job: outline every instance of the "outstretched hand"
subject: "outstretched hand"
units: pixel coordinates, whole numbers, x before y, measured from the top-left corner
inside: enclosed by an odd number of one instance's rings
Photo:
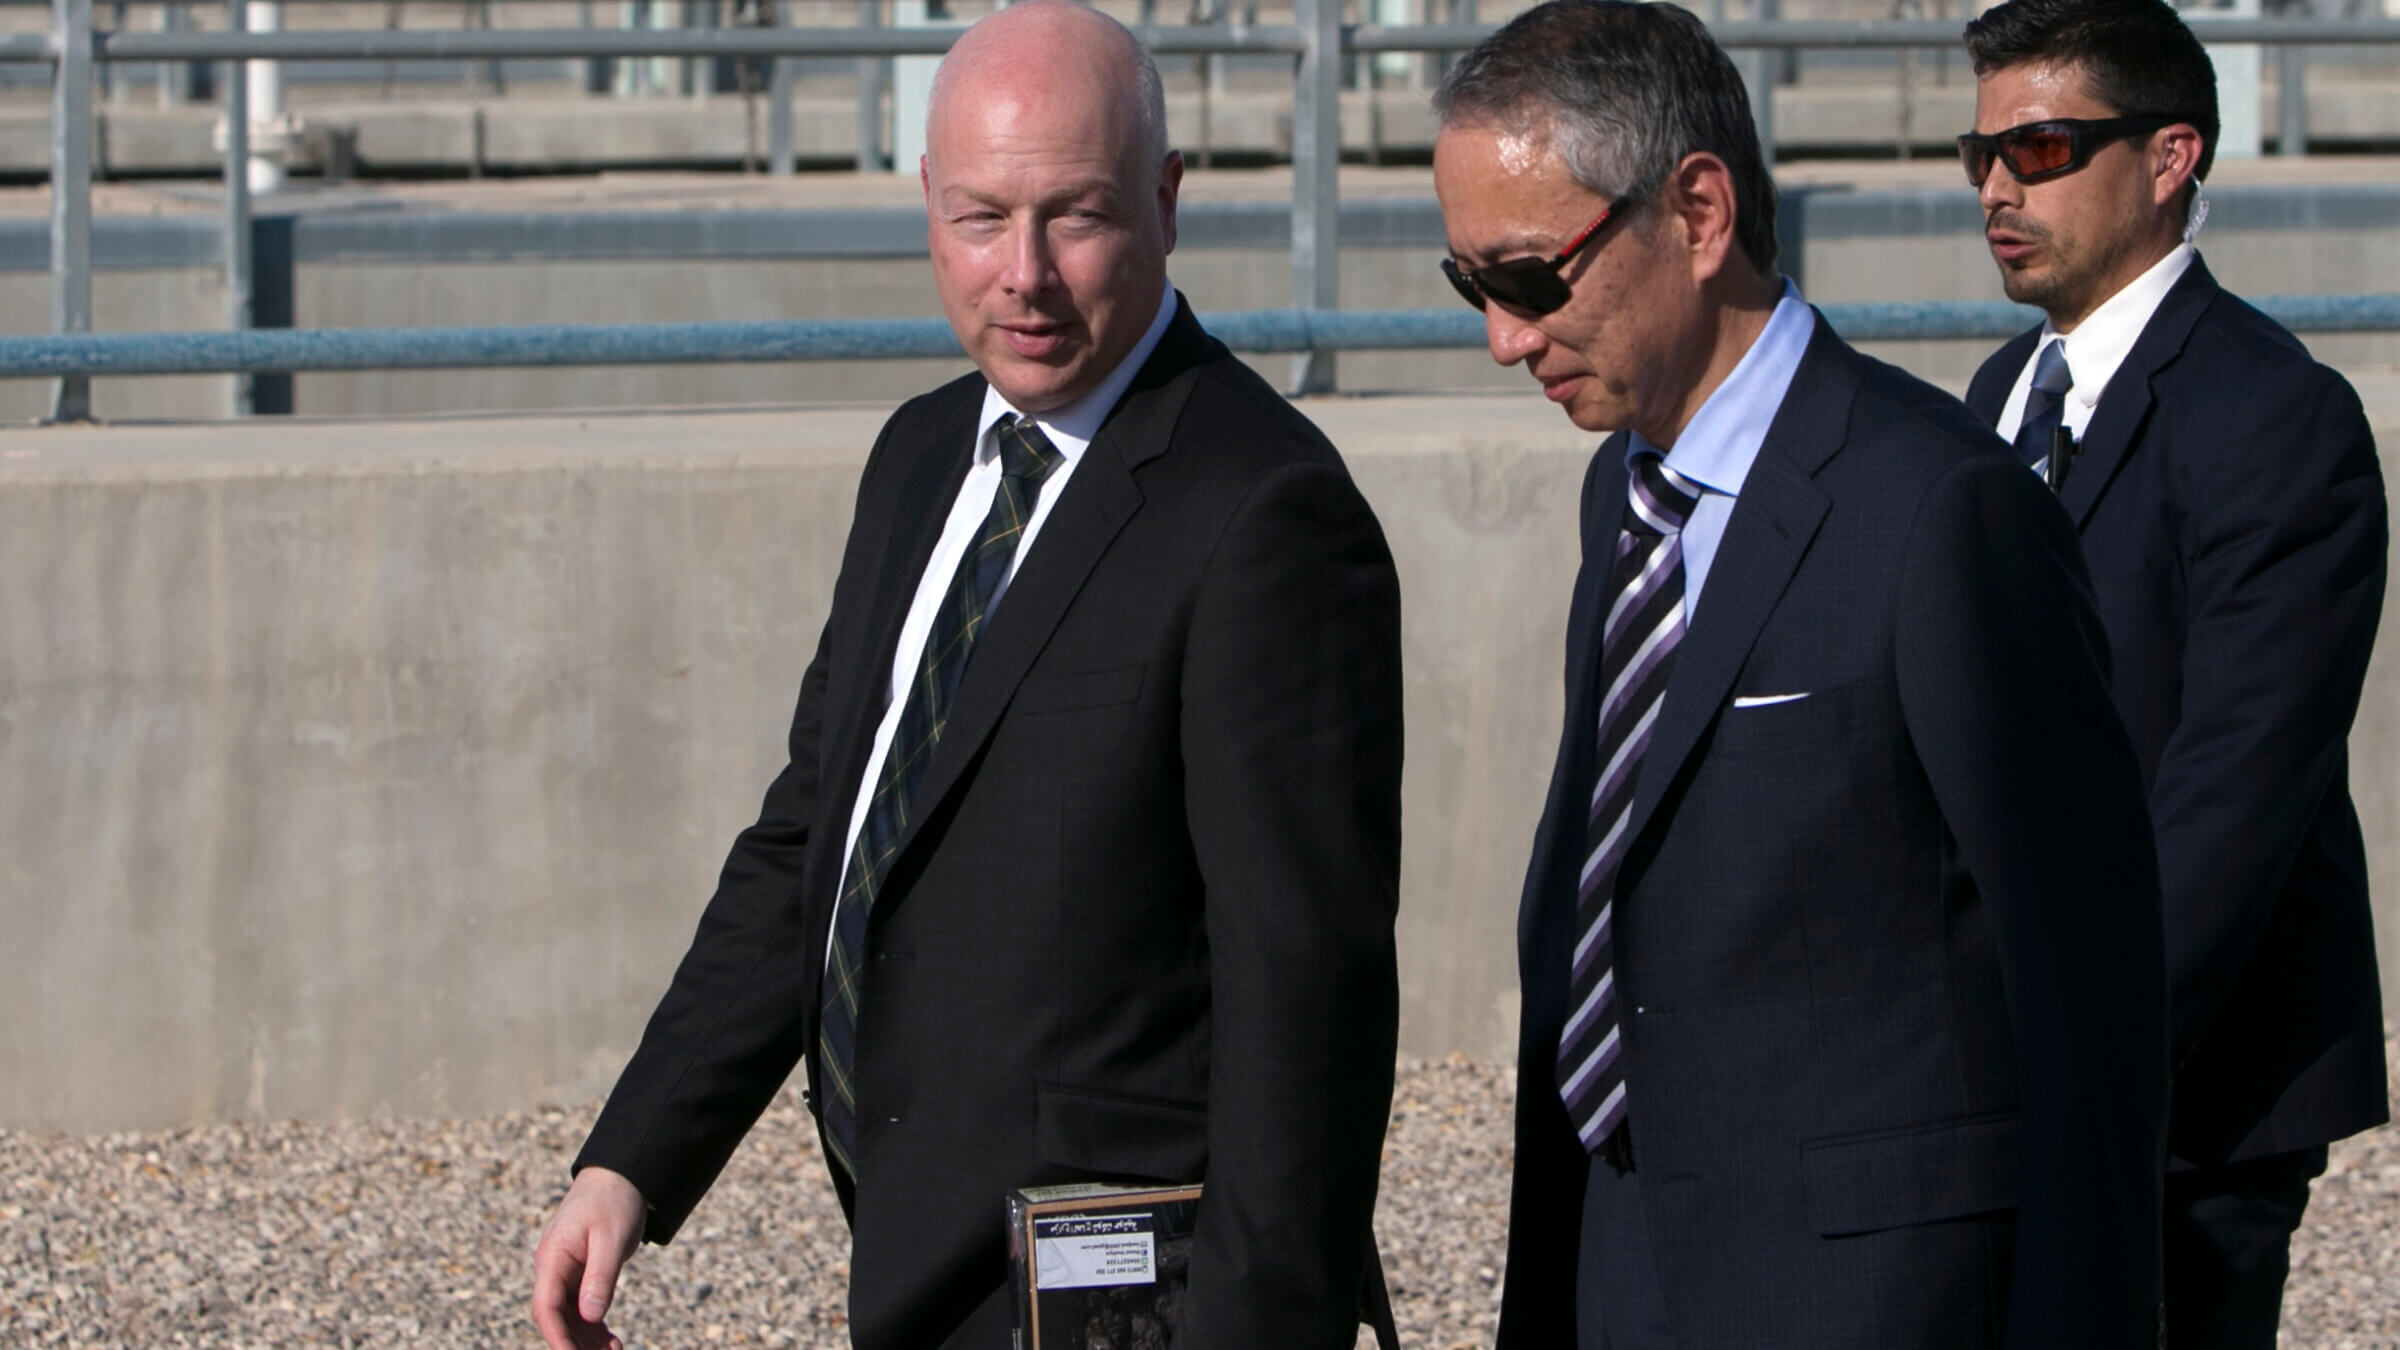
[[[623,1350],[622,1341],[610,1332],[603,1319],[611,1304],[622,1267],[641,1239],[646,1205],[638,1189],[626,1177],[601,1167],[588,1167],[579,1173],[543,1232],[534,1252],[534,1284],[530,1312],[549,1350]]]

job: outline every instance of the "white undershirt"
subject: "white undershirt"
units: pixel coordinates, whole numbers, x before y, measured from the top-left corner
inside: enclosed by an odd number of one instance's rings
[[[988,383],[976,429],[972,464],[958,491],[920,581],[895,646],[884,711],[853,804],[836,881],[836,902],[903,709],[905,692],[916,677],[935,615],[967,550],[977,534],[998,490],[1002,470],[993,426],[1003,415],[1020,412]],[[1165,288],[1156,314],[1140,341],[1097,387],[1065,408],[1031,416],[1063,458],[1046,476],[1015,550],[986,608],[987,625],[1100,426],[1159,343],[1176,311],[1176,297],[1171,284]],[[831,933],[826,958],[831,961]]]
[[[2197,256],[2192,246],[2183,242],[2093,311],[2074,331],[2063,336],[2066,360],[2073,381],[2062,408],[2062,425],[2080,441],[2103,393],[2163,300]],[[2042,350],[2061,334],[2047,320],[2002,409],[1996,429],[2004,440],[2013,441],[2021,425],[2036,363]]]

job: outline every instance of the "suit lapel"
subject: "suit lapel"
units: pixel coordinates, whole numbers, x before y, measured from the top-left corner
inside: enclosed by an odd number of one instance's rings
[[[2180,355],[2196,322],[2220,290],[2201,260],[2196,257],[2163,299],[2125,359],[2103,391],[2060,496],[2062,505],[2081,530],[2101,495],[2117,473],[2154,406],[2153,378]]]
[[[897,855],[904,858],[926,820],[934,816],[995,728],[1011,698],[1104,553],[1144,500],[1132,470],[1166,449],[1201,364],[1219,351],[1178,296],[1176,318],[1082,457],[1027,553],[962,676],[951,711],[910,809],[910,822],[895,843]],[[895,890],[878,903],[877,914],[899,897]]]
[[[881,557],[864,617],[867,639],[851,648],[851,662],[828,683],[836,693],[825,726],[841,729],[833,764],[837,775],[826,784],[836,823],[848,822],[877,730],[887,709],[896,644],[921,580],[971,463],[983,386],[967,380],[955,398],[933,411],[925,445],[917,454],[897,492],[898,512],[890,545]]]
[[[1640,770],[1629,829],[1637,840],[1704,731],[1714,721],[1757,637],[1784,592],[1822,521],[1830,502],[1811,477],[1844,441],[1857,382],[1849,353],[1820,315],[1809,348],[1745,481],[1708,574],[1697,617],[1676,652],[1659,718]]]
[[[1971,383],[1965,400],[1973,413],[1984,425],[1995,429],[2017,376],[2024,368],[2043,329],[2037,326],[2007,343],[1982,365]]]
[[[1597,713],[1600,630],[1626,493],[1625,433],[1617,433],[1600,447],[1589,486],[1581,562],[1571,600],[1568,625],[1564,724],[1543,818],[1549,825],[1538,834],[1520,910],[1520,954],[1554,955],[1565,949],[1533,940],[1552,898],[1561,897],[1571,912],[1573,887],[1559,885],[1562,855],[1579,857],[1585,842],[1597,744]]]

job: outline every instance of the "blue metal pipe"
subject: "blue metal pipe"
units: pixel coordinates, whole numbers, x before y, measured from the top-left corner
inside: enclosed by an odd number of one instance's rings
[[[0,337],[0,378],[213,374],[960,358],[961,350],[945,321],[936,318],[858,320],[80,334]],[[1286,354],[1315,349],[1379,350],[1476,349],[1486,342],[1480,314],[1463,308],[1365,311],[1261,310],[1204,315],[1203,324],[1236,351]],[[1828,323],[1851,341],[2001,339],[2039,323],[2039,312],[2001,301],[1823,305]],[[2400,294],[2270,297],[2254,302],[2295,332],[2400,332]]]

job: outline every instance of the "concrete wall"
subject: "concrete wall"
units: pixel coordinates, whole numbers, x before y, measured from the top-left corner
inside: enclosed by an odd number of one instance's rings
[[[726,845],[776,767],[797,676],[823,617],[859,463],[882,408],[0,430],[0,931],[0,1127],[89,1130],[252,1118],[462,1114],[597,1095],[611,1080],[687,938]],[[1575,495],[1590,444],[1523,391],[1486,396],[1317,400],[1308,409],[1344,448],[1394,542],[1404,591],[1409,740],[1402,924],[1403,1044],[1413,1054],[1506,1055],[1514,1043],[1514,898],[1556,736],[1561,628],[1575,557]],[[2354,768],[2381,894],[2400,897],[2400,678],[2386,650],[2374,670]],[[2363,380],[2381,426],[2400,429],[2400,377]],[[2385,903],[2385,971],[2400,974],[2400,913]]]

